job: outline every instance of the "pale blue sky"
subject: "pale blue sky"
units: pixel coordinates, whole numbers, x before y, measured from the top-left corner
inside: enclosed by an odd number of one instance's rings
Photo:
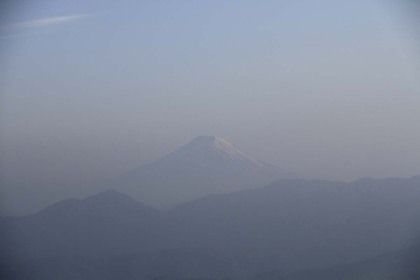
[[[32,185],[48,187],[80,185],[102,180],[159,157],[200,135],[217,135],[232,142],[256,158],[288,169],[324,178],[348,180],[364,177],[412,176],[420,174],[420,134],[418,128],[420,117],[419,47],[409,15],[397,1],[373,0],[339,1],[335,0],[269,1],[80,1],[27,1],[13,7],[2,21],[0,41],[1,59],[1,144],[0,152],[5,178],[23,190]]]

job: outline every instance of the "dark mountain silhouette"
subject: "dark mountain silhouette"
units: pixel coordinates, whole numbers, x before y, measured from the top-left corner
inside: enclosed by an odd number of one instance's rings
[[[97,279],[116,279],[114,271],[126,271],[126,276],[117,279],[151,279],[158,277],[221,279],[226,276],[235,279],[244,279],[256,275],[264,277],[294,274],[305,269],[314,273],[324,273],[328,267],[367,260],[383,253],[400,249],[412,245],[420,233],[420,176],[409,179],[388,179],[382,180],[364,179],[348,183],[326,181],[282,180],[265,187],[226,194],[212,195],[181,205],[171,210],[160,212],[116,191],[108,191],[80,200],[66,200],[51,206],[36,214],[23,217],[4,217],[0,219],[0,246],[3,268],[12,273],[27,265],[43,271],[66,271],[70,273],[100,273]]]
[[[266,266],[281,267],[288,271],[292,270],[352,262],[373,257],[379,254],[408,246],[420,233],[420,222],[418,218],[420,207],[420,179],[416,177],[409,179],[386,179],[382,180],[364,179],[348,183],[325,181],[283,180],[262,188],[221,195],[213,195],[179,206],[168,213],[177,226],[178,232],[172,235],[182,237],[181,243],[191,246],[218,246],[247,254],[259,251],[259,262]]]
[[[143,204],[126,195],[113,190],[109,190],[83,199],[72,199],[59,202],[33,215],[21,217],[4,217],[0,219],[0,226],[2,230],[2,246],[3,252],[10,252],[12,259],[22,260],[34,258],[58,256],[67,256],[75,254],[85,255],[114,254],[121,252],[134,252],[138,250],[147,250],[147,248],[156,248],[157,239],[161,230],[159,225],[161,213],[157,210]],[[4,242],[10,239],[15,242]]]
[[[281,178],[292,178],[296,175],[273,166],[256,161],[222,138],[211,136],[200,136],[185,146],[166,156],[150,164],[138,168],[117,178],[110,183],[110,187],[121,190],[150,205],[161,208],[166,208],[211,194],[225,193],[245,189],[259,187]]]
[[[149,206],[147,206],[127,195],[114,190],[109,190],[90,196],[84,199],[72,199],[59,202],[39,212],[36,216],[42,216],[49,217],[61,215],[70,216],[91,215],[97,217],[111,218],[115,217],[119,219],[126,219],[130,218],[135,219],[153,218],[159,215],[159,211]]]

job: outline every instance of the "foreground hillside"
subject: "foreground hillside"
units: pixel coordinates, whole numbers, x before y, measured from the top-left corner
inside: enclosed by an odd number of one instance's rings
[[[149,279],[158,280],[218,280],[222,279],[271,280],[393,280],[417,280],[420,276],[420,251],[418,246],[405,250],[389,253],[361,262],[331,267],[323,269],[305,270],[286,273],[279,270],[268,271],[252,275],[244,274],[245,264],[241,264],[231,256],[220,254],[220,252],[197,250],[168,250],[153,254],[140,254],[106,257],[66,257],[44,259],[12,265],[8,264],[0,265],[0,271],[2,279],[31,280],[39,279],[48,280],[60,279],[65,280],[111,280],[115,279],[128,280]]]

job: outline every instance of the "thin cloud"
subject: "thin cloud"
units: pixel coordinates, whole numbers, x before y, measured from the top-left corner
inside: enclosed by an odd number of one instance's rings
[[[3,29],[9,30],[14,29],[19,29],[37,27],[45,26],[54,25],[70,22],[83,18],[87,17],[89,15],[69,15],[71,16],[66,16],[54,17],[39,19],[31,21],[21,22],[1,27]]]

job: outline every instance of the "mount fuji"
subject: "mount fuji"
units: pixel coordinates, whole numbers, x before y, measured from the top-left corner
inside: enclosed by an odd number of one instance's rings
[[[278,179],[289,178],[297,178],[295,174],[253,159],[222,138],[214,136],[199,136],[190,143],[154,162],[135,169],[112,180],[109,187],[122,191],[149,205],[160,208],[168,208],[172,206],[208,195],[224,193],[263,186]]]

